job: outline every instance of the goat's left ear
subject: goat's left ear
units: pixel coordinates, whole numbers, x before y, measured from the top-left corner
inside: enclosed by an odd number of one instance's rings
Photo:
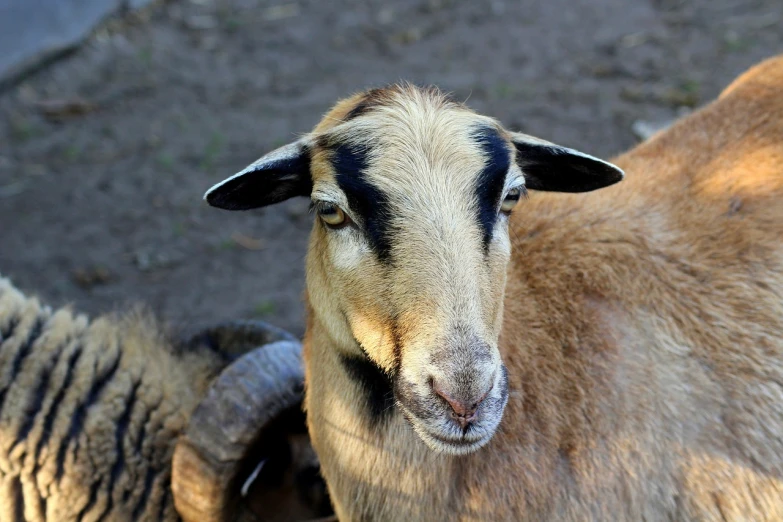
[[[211,206],[229,210],[246,210],[265,206],[280,202],[295,196],[310,196],[312,189],[312,182],[310,172],[310,149],[308,140],[304,138],[272,151],[236,174],[213,186],[205,193],[204,198]]]
[[[623,180],[624,172],[612,164],[586,154],[520,133],[511,133],[512,141],[516,149],[516,160],[524,176],[526,188],[532,190],[563,192],[586,192],[606,187]]]

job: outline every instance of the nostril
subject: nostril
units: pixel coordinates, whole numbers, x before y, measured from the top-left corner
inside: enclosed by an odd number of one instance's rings
[[[452,417],[457,416],[467,416],[469,409],[466,404],[454,398],[448,393],[443,390],[434,380],[432,386],[434,392],[448,403],[452,410]]]
[[[492,388],[492,386],[481,396],[477,399],[465,401],[456,398],[444,390],[434,379],[430,379],[434,393],[445,400],[452,410],[451,416],[461,424],[469,422],[475,418],[475,414],[479,406],[488,396]]]

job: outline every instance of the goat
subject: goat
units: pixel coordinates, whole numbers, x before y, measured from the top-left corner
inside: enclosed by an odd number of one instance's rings
[[[339,520],[469,520],[558,521],[783,520],[783,271],[783,56],[759,64],[732,84],[719,99],[610,163],[532,137],[507,131],[495,120],[476,114],[437,91],[404,85],[361,93],[338,103],[308,136],[271,153],[209,190],[204,197],[211,205],[232,210],[261,207],[295,196],[310,196],[316,215],[306,262],[308,315],[304,350],[308,428]],[[574,194],[604,188],[592,195]]]
[[[206,329],[184,343],[173,343],[155,319],[143,311],[91,320],[68,309],[52,310],[18,291],[8,280],[0,279],[0,520],[7,522],[155,521],[216,522],[302,519],[329,513],[327,498],[317,484],[317,461],[310,448],[300,410],[302,379],[299,345],[291,335],[262,323],[237,322]],[[261,473],[251,473],[260,458],[266,463]],[[275,503],[263,502],[271,496],[277,496]],[[259,476],[251,486],[250,476]]]

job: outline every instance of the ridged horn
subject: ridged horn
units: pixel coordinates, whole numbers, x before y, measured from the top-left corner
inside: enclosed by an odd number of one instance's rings
[[[240,356],[218,375],[193,413],[185,433],[180,436],[174,451],[172,466],[172,490],[176,507],[184,522],[225,522],[251,519],[249,515],[241,510],[240,490],[247,473],[247,465],[266,427],[283,414],[293,409],[299,410],[302,401],[304,376],[301,361],[301,345],[285,332],[274,328],[265,332],[262,325],[255,340],[262,341],[272,338],[285,338],[261,346]],[[252,333],[251,325],[245,325],[250,329],[244,333]]]
[[[296,338],[287,331],[260,320],[232,320],[202,329],[187,339],[183,344],[187,350],[196,350],[200,348],[206,348],[218,353],[223,359],[229,362],[258,347],[278,341],[286,340],[297,342]]]

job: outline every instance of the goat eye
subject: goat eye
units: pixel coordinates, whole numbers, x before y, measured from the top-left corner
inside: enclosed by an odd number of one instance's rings
[[[506,195],[502,202],[500,207],[500,211],[506,213],[510,213],[519,201],[522,195],[522,187],[517,187],[511,189]]]
[[[331,228],[341,228],[349,223],[349,219],[346,215],[344,211],[335,205],[327,204],[318,209],[318,213],[320,218],[325,224]]]

